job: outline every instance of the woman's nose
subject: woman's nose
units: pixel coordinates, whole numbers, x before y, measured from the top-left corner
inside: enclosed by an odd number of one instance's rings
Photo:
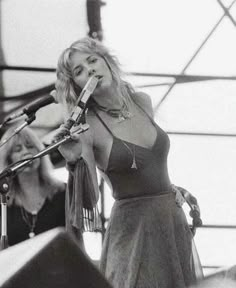
[[[27,147],[23,145],[21,153],[22,153],[22,155],[28,154],[29,152],[28,148]]]
[[[94,69],[90,69],[88,73],[89,77],[95,74],[95,70]]]

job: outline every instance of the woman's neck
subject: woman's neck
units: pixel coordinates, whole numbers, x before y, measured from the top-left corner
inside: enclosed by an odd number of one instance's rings
[[[28,190],[28,188],[33,187],[35,187],[33,188],[39,187],[39,176],[37,171],[33,172],[31,170],[29,173],[24,171],[18,175],[18,179],[20,186],[23,191]]]
[[[123,105],[123,98],[120,89],[117,88],[112,86],[105,90],[104,88],[98,95],[94,94],[95,97],[94,98],[98,105],[105,107],[109,109],[120,109]]]
[[[42,189],[40,185],[39,176],[37,171],[33,172],[31,171],[30,173],[24,172],[20,174],[19,175],[18,179],[21,189],[22,196],[20,194],[21,204],[26,210],[30,212],[34,211],[38,211],[42,206],[45,200],[45,198],[42,194]]]

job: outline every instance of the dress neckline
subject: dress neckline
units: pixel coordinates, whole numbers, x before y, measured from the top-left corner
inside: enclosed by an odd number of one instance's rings
[[[151,147],[149,148],[150,147],[145,147],[141,145],[130,142],[131,141],[124,140],[119,137],[118,137],[113,134],[113,138],[115,138],[120,141],[125,142],[127,144],[135,146],[139,148],[147,150],[152,152],[154,148],[156,145],[158,137],[158,133],[156,128],[156,131],[157,133],[155,139]],[[113,142],[112,145],[113,147]]]
[[[122,142],[124,142],[128,145],[133,145],[138,148],[146,151],[152,153],[157,143],[158,137],[158,132],[155,139],[155,140],[151,148],[140,146],[142,145],[135,144],[131,142],[124,140],[114,135],[113,135],[112,139],[112,143],[109,155],[108,157],[107,166],[105,169],[99,168],[102,172],[107,173],[107,172],[109,169],[110,161],[114,147],[114,140]]]

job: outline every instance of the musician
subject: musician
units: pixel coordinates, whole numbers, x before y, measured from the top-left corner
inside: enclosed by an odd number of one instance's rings
[[[16,175],[10,179],[10,188],[8,194],[9,198],[7,202],[7,231],[8,241],[10,246],[33,237],[52,228],[65,226],[65,191],[66,185],[52,176],[52,164],[48,155],[43,157],[35,160],[26,166],[18,170]],[[5,145],[0,148],[0,164],[1,170],[20,160],[32,157],[45,148],[33,130],[26,126],[22,131],[9,140]],[[15,128],[11,127],[4,135],[2,140],[7,139],[13,132]]]
[[[84,38],[75,42],[68,48],[64,50],[59,59],[57,70],[57,97],[70,114],[81,91],[92,76],[98,77],[98,84],[89,101],[86,112],[86,120],[90,127],[88,131],[73,138],[73,140],[60,146],[59,150],[66,160],[72,176],[70,186],[72,207],[67,212],[71,225],[78,228],[82,226],[78,206],[81,202],[76,202],[76,198],[85,199],[91,212],[98,198],[97,168],[111,187],[115,201],[107,228],[103,248],[101,260],[101,270],[110,282],[114,288],[139,288],[148,287],[153,288],[160,287],[165,288],[186,287],[197,281],[196,264],[200,265],[199,261],[194,263],[192,251],[193,236],[190,230],[180,203],[176,199],[176,194],[168,174],[167,160],[170,144],[168,136],[158,125],[154,120],[153,111],[150,96],[142,92],[135,91],[131,84],[123,80],[121,71],[117,60],[104,45],[90,38]],[[71,133],[65,124],[61,129],[60,134]],[[89,219],[89,213],[86,219],[93,223],[96,219],[94,213]]]

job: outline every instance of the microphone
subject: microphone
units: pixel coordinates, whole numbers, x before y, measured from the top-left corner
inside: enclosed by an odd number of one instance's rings
[[[6,123],[19,117],[25,114],[28,116],[38,111],[39,109],[52,103],[58,103],[55,98],[55,95],[56,91],[54,90],[50,92],[50,94],[35,101],[31,103],[19,112],[11,115],[3,122]]]
[[[93,76],[89,78],[86,84],[82,90],[77,100],[70,117],[69,118],[64,125],[65,128],[69,130],[70,130],[75,123],[80,124],[80,120],[84,111],[86,107],[87,102],[89,98],[94,91],[96,87],[99,80],[96,76]]]

